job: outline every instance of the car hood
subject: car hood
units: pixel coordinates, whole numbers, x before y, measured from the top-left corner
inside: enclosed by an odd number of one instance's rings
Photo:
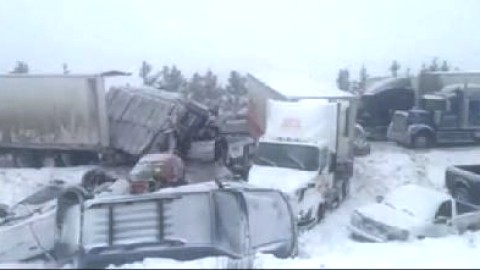
[[[357,209],[356,211],[364,217],[371,219],[377,222],[388,226],[402,229],[409,230],[420,225],[425,222],[417,218],[404,211],[393,208],[385,204],[381,203],[376,203],[374,204],[368,205]]]
[[[318,175],[318,173],[314,171],[304,171],[286,168],[274,167],[267,166],[253,165],[250,170],[248,178],[248,182],[254,185],[260,186],[262,187],[276,189],[286,193],[292,193],[299,189],[303,187]]]

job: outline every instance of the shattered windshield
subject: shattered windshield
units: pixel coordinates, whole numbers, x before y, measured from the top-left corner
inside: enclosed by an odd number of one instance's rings
[[[315,171],[319,169],[320,157],[319,149],[313,146],[299,145],[279,143],[269,143],[262,142],[259,145],[254,162],[254,164],[258,165],[289,168],[307,171]]]

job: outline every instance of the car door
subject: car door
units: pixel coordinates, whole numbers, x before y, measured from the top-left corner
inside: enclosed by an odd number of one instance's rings
[[[434,218],[423,228],[423,232],[418,234],[420,236],[433,237],[441,237],[450,234],[454,233],[456,231],[452,225],[452,219],[453,207],[454,207],[452,198],[442,202],[437,209]]]
[[[464,202],[454,200],[455,209],[453,218],[452,219],[452,223],[458,232],[464,232],[467,230],[480,230],[480,207]]]
[[[289,255],[295,243],[296,232],[295,227],[295,219],[293,213],[289,207],[288,203],[279,192],[268,190],[250,190],[243,193],[244,195],[247,207],[252,249],[256,252],[264,252],[275,253],[280,250],[285,252],[284,257]],[[265,224],[271,224],[268,226]]]

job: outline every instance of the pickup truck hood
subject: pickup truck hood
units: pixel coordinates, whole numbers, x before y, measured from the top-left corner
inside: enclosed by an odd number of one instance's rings
[[[268,188],[276,189],[286,193],[292,193],[300,188],[305,186],[309,182],[316,177],[318,173],[314,171],[304,171],[287,168],[273,167],[267,166],[253,165],[250,170],[248,178],[248,182],[254,185],[263,187]]]
[[[385,204],[381,203],[377,203],[369,205],[357,209],[356,211],[364,217],[371,219],[377,222],[385,225],[390,227],[401,228],[399,229],[409,230],[409,231],[415,227],[422,225],[423,221],[422,220],[410,215],[409,213],[391,207]]]

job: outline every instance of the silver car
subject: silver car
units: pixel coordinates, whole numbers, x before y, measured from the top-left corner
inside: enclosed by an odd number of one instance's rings
[[[456,200],[447,194],[420,186],[409,184],[395,189],[384,197],[379,197],[376,203],[371,204],[358,208],[352,213],[349,228],[352,235],[355,239],[364,240],[371,242],[402,241],[413,239],[421,239],[427,237],[441,237],[449,234],[462,233],[468,230],[476,230],[480,229],[480,207]]]
[[[172,188],[162,189],[156,192],[138,195],[129,195],[98,198],[84,201],[79,192],[66,192],[59,200],[57,219],[58,232],[55,253],[57,258],[65,262],[73,261],[76,267],[105,267],[111,264],[117,265],[142,260],[149,257],[169,258],[180,260],[189,260],[213,256],[226,256],[234,260],[243,260],[252,256],[257,252],[273,254],[281,258],[295,256],[297,251],[297,231],[295,219],[289,202],[284,194],[275,190],[254,187],[242,182],[232,182],[222,183],[213,181]]]

